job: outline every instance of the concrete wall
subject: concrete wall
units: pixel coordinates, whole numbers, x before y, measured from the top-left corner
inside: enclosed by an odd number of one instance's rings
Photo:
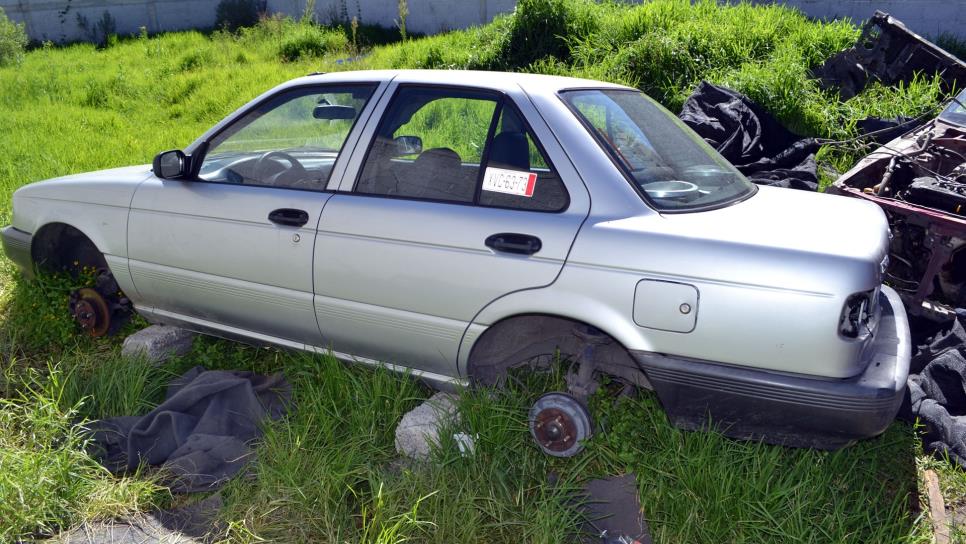
[[[164,31],[212,27],[215,23],[215,10],[219,0],[0,0],[0,6],[12,20],[25,23],[29,37],[34,40],[61,42],[89,39],[78,23],[78,14],[94,25],[107,10],[116,22],[117,33],[121,35],[136,34],[143,25],[152,33]],[[407,27],[410,32],[431,33],[483,24],[490,21],[496,14],[512,11],[516,0],[408,0],[409,12]],[[317,0],[315,10],[318,21],[327,22],[339,19],[345,11],[351,19],[355,15],[362,23],[393,27],[398,16],[398,0]],[[305,8],[305,0],[267,0],[268,11],[301,16]]]
[[[936,38],[942,33],[948,33],[966,39],[966,0],[778,0],[777,3],[782,3],[799,9],[810,17],[821,19],[848,17],[858,24],[867,19],[877,10],[886,12],[903,22],[912,31],[928,38]],[[753,0],[757,3],[772,3],[776,0]]]
[[[76,21],[79,13],[94,25],[107,10],[116,21],[117,32],[122,35],[137,33],[142,26],[152,33],[193,28],[207,28],[214,25],[217,0],[0,0],[0,5],[11,19],[25,23],[31,40],[63,42],[88,39]],[[849,17],[858,22],[866,19],[877,9],[889,12],[907,24],[912,30],[928,37],[934,37],[945,31],[966,39],[966,0],[783,0],[787,5],[794,6],[815,18]],[[410,14],[407,20],[407,28],[412,32],[432,33],[486,23],[497,14],[512,11],[516,0],[408,0]],[[319,21],[328,22],[341,17],[344,12],[350,17],[356,16],[364,23],[393,27],[398,16],[397,0],[316,0],[316,14]],[[300,17],[304,9],[305,0],[267,0],[268,10]],[[762,3],[776,0],[753,0]]]
[[[214,25],[216,1],[208,0],[9,0],[0,0],[0,6],[11,20],[25,23],[28,35],[32,40],[61,42],[84,40],[89,38],[78,23],[78,16],[86,18],[91,26],[101,19],[105,11],[109,12],[115,21],[117,33],[123,35],[138,33],[142,25],[153,33],[168,30],[210,27]]]

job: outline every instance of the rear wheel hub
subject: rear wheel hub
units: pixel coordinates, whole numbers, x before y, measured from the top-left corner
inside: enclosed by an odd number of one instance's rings
[[[582,403],[569,394],[556,392],[543,395],[532,406],[529,413],[529,421],[531,434],[538,446],[548,455],[559,457],[572,457],[584,449],[582,442],[592,435],[592,423],[589,413]]]

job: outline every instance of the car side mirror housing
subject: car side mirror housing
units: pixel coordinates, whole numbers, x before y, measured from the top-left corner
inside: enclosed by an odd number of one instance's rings
[[[394,140],[396,147],[396,156],[412,155],[420,154],[423,150],[423,146],[421,138],[417,136],[411,136],[405,135],[394,138]]]
[[[313,111],[313,115],[315,119],[324,120],[353,120],[356,116],[356,109],[350,106],[326,104],[318,104]]]
[[[186,177],[188,171],[187,158],[183,151],[179,150],[170,150],[159,153],[154,159],[153,164],[153,171],[156,176],[163,179],[180,179]]]

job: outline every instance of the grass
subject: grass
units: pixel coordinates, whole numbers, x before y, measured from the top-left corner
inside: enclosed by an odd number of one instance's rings
[[[395,461],[392,432],[403,413],[432,393],[416,381],[379,370],[349,367],[330,359],[200,338],[191,353],[160,368],[119,356],[119,340],[81,338],[66,316],[67,293],[76,280],[55,277],[31,284],[16,276],[8,260],[0,259],[0,541],[35,538],[87,520],[108,518],[172,503],[153,483],[150,471],[124,478],[109,475],[89,457],[79,425],[86,420],[146,412],[162,398],[169,379],[194,365],[270,372],[282,369],[293,383],[297,409],[268,428],[249,476],[233,481],[226,490],[225,541],[372,542],[562,542],[581,530],[570,491],[587,478],[631,471],[638,473],[643,506],[657,542],[928,542],[932,534],[919,509],[918,475],[924,467],[937,470],[951,506],[966,506],[966,476],[946,463],[922,456],[914,430],[898,422],[883,436],[831,453],[731,441],[713,433],[685,433],[670,426],[652,394],[617,401],[601,393],[591,410],[604,429],[577,459],[546,458],[530,443],[524,419],[529,401],[560,378],[533,378],[529,386],[503,392],[471,392],[460,399],[461,431],[475,437],[475,455],[462,457],[447,433],[432,464],[410,465]],[[273,85],[310,72],[373,68],[466,68],[533,71],[596,78],[638,85],[675,112],[702,78],[743,91],[801,134],[842,140],[856,135],[855,121],[867,116],[915,115],[934,110],[942,98],[937,82],[924,77],[899,88],[874,86],[844,104],[807,77],[807,68],[854,41],[858,29],[847,22],[817,23],[781,6],[722,6],[710,1],[657,0],[639,5],[578,0],[523,0],[516,13],[468,30],[395,43],[388,32],[362,26],[354,39],[346,29],[324,29],[274,18],[234,34],[186,32],[124,38],[104,49],[82,44],[31,49],[19,67],[0,67],[0,224],[11,221],[10,194],[25,183],[54,176],[149,161],[159,150],[183,147],[224,116]],[[860,146],[824,148],[819,160],[841,172],[866,151]]]

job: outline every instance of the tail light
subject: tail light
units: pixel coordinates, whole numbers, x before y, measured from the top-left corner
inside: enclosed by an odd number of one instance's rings
[[[875,310],[874,305],[876,294],[876,290],[871,290],[866,292],[858,293],[849,296],[843,308],[840,320],[839,328],[839,332],[843,337],[852,338],[856,338],[865,331],[871,332],[871,328],[870,323]]]

